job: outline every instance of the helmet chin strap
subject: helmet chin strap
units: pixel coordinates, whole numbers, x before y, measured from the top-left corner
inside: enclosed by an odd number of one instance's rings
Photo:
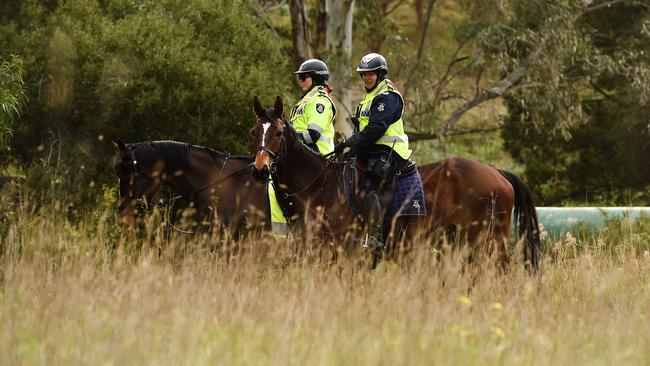
[[[375,87],[386,78],[386,72],[383,70],[378,70],[377,73],[377,77],[378,75],[377,81],[375,85]]]

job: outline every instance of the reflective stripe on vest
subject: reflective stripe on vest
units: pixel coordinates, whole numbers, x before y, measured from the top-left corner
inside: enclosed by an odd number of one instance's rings
[[[295,130],[303,135],[305,142],[309,144],[314,143],[316,144],[321,154],[327,154],[334,150],[334,119],[336,115],[336,109],[334,103],[325,90],[324,86],[317,86],[303,97],[292,110],[290,118],[292,124]],[[304,110],[312,98],[317,96],[321,96],[327,99],[332,107],[332,117],[328,123],[330,124],[324,128],[318,124],[312,123],[305,118]],[[312,129],[317,131],[321,134],[318,141],[313,141],[307,130]]]
[[[288,237],[289,233],[289,224],[280,206],[271,180],[267,184],[270,209],[271,223],[271,227],[274,238],[279,239],[284,239]]]
[[[404,133],[404,127],[402,117],[390,125],[382,137],[374,143],[389,146],[404,159],[408,159],[412,152],[409,148],[408,136]],[[402,97],[398,90],[395,88],[390,80],[384,79],[376,88],[365,96],[364,100],[361,101],[357,109],[359,125],[359,130],[363,131],[368,124],[370,119],[370,109],[374,98],[380,94],[392,92],[398,95],[402,101],[402,114],[404,102]]]

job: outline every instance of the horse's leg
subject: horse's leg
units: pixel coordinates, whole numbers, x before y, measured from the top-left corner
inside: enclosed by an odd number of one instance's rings
[[[397,259],[407,251],[411,247],[413,243],[409,242],[415,237],[417,226],[414,218],[403,216],[384,221],[383,226],[383,234],[385,247],[384,248],[384,252],[387,258],[393,259]]]
[[[503,220],[489,215],[486,219],[478,224],[474,221],[467,230],[467,241],[471,248],[470,261],[474,258],[485,258],[494,261],[496,266],[500,271],[504,271],[509,262],[508,250],[509,228],[509,220]]]

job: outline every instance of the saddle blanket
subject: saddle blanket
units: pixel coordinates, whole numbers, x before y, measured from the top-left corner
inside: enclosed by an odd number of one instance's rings
[[[395,180],[393,197],[385,216],[385,219],[391,219],[395,216],[426,216],[427,214],[422,182],[418,170],[414,168],[414,172],[405,176],[400,176]]]

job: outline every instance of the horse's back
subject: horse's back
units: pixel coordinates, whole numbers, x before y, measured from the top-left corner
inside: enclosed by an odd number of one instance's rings
[[[425,190],[426,204],[429,211],[431,224],[438,226],[484,226],[486,220],[493,218],[510,221],[510,212],[514,203],[514,191],[507,179],[501,175],[497,169],[486,164],[471,159],[460,157],[452,157],[436,163],[422,166],[420,170]]]

